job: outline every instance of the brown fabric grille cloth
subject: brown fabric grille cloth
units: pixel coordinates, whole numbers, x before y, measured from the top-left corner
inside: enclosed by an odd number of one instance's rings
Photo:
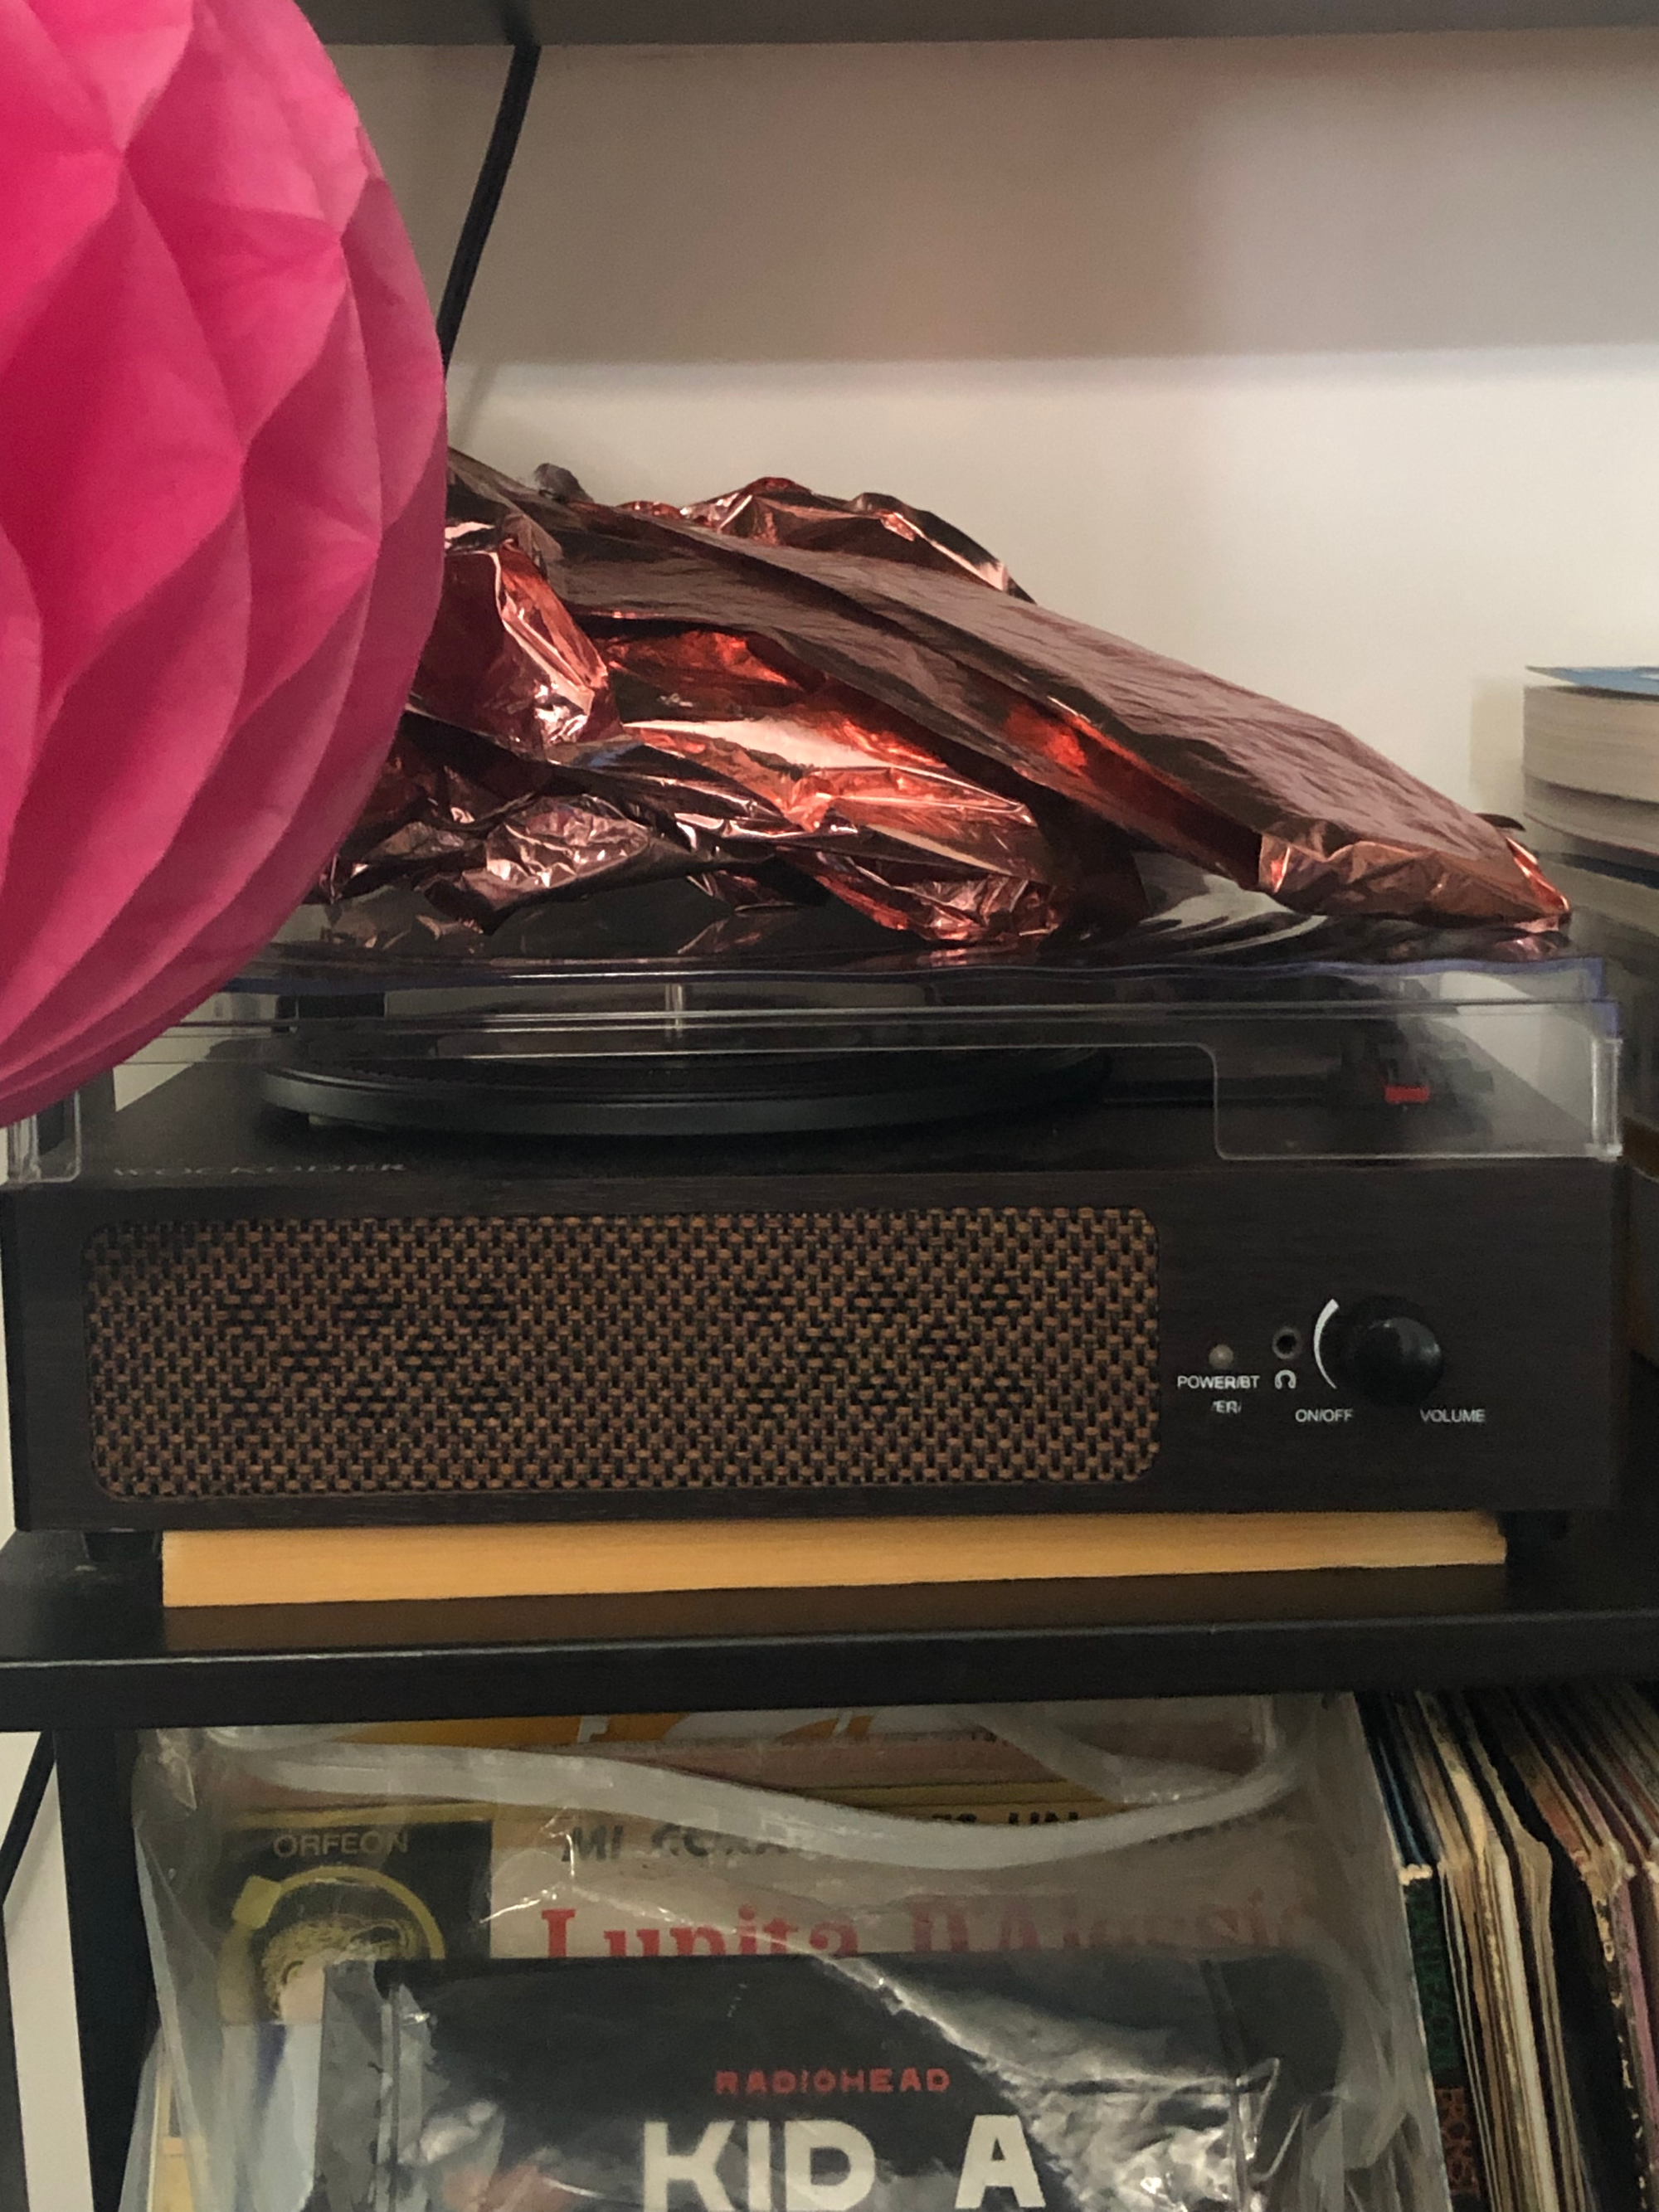
[[[84,1257],[95,1469],[108,1495],[131,1499],[453,1493],[511,1494],[1085,1483],[1130,1480],[1147,1471],[1158,1449],[1157,1237],[1139,1209],[962,1207],[908,1211],[416,1218],[359,1218],[126,1224],[96,1232]]]

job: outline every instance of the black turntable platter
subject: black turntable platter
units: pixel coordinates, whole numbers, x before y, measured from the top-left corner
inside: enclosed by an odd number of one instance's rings
[[[260,1089],[267,1102],[325,1123],[494,1136],[699,1136],[799,1133],[924,1124],[1074,1102],[1098,1092],[1106,1075],[1108,1054],[1095,1048],[855,1050],[840,1054],[744,1051],[452,1055],[378,1059],[366,1048],[303,1052],[261,1071]]]

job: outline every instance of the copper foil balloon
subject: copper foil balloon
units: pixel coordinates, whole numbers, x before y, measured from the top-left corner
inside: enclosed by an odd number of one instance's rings
[[[1566,910],[1531,858],[1499,829],[1421,783],[1339,727],[1031,604],[994,557],[936,517],[875,494],[842,502],[775,477],[687,508],[601,506],[557,469],[526,487],[458,455],[452,459],[447,586],[391,771],[398,801],[361,826],[325,886],[335,898],[392,881],[417,884],[438,908],[482,924],[525,902],[653,873],[690,873],[742,904],[808,881],[882,922],[944,945],[1018,943],[1077,926],[1121,929],[1146,912],[1133,851],[1162,848],[1304,912],[1546,929]]]

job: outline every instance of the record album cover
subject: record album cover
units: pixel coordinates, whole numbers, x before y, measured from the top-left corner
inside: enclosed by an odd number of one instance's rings
[[[1282,1955],[1214,1959],[1097,1954],[1054,1955],[501,1961],[481,1965],[348,1964],[330,1976],[314,2212],[430,2212],[456,2205],[556,2212],[577,2204],[601,2212],[1124,2212],[1291,2205],[1304,2155],[1341,2154],[1334,2072],[1342,2035],[1323,1977],[1306,1961]]]

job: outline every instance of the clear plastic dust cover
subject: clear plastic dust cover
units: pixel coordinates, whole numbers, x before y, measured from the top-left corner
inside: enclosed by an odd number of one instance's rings
[[[1125,935],[995,954],[921,946],[835,909],[734,917],[684,880],[545,908],[471,945],[423,933],[416,909],[307,907],[246,973],[109,1077],[5,1133],[4,1178],[14,1183],[237,1173],[239,1148],[260,1129],[302,1133],[306,1145],[346,1146],[364,1166],[397,1147],[527,1147],[548,1158],[619,1143],[793,1146],[852,1131],[906,1130],[908,1158],[927,1128],[1046,1128],[1082,1117],[1131,1160],[1178,1132],[1193,1153],[1236,1160],[1609,1158],[1618,1150],[1618,1019],[1597,960],[1565,933],[1441,929],[1361,917],[1303,917],[1168,860],[1141,864],[1158,891],[1158,911]],[[123,1140],[143,1126],[142,1159]]]

